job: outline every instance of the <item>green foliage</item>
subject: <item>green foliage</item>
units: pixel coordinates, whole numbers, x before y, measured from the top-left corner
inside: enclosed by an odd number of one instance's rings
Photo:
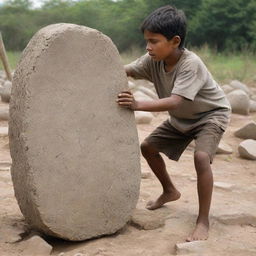
[[[255,0],[204,0],[200,9],[192,19],[191,23],[191,27],[189,35],[189,40],[192,45],[200,46],[206,43],[211,47],[215,47],[219,50],[229,49],[228,51],[245,49],[249,47],[255,48],[256,34],[255,30],[256,14],[256,4]]]
[[[82,0],[78,1],[72,0],[46,0],[41,8],[33,10],[30,0],[8,0],[6,4],[0,7],[0,27],[5,43],[7,49],[12,50],[22,50],[34,34],[41,28],[47,25],[60,22],[73,23],[88,26],[97,29],[101,31],[110,37],[121,51],[126,51],[133,47],[144,47],[144,41],[139,29],[140,25],[145,17],[156,8],[169,4],[173,5],[184,11],[188,19],[188,28],[187,45],[198,46],[206,44],[213,48],[230,51],[247,49],[256,50],[256,0],[250,0],[153,0]]]

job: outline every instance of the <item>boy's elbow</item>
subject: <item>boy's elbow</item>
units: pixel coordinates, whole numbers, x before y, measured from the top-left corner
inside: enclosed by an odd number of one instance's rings
[[[185,99],[181,96],[173,94],[170,98],[171,102],[171,109],[175,109],[179,107],[183,101]]]

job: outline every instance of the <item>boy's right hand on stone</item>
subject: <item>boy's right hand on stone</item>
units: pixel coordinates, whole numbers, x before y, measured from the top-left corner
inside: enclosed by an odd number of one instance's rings
[[[118,97],[116,101],[121,107],[125,107],[130,109],[132,110],[136,110],[137,108],[137,102],[134,97],[132,93],[129,91],[122,91],[119,95],[118,93]]]

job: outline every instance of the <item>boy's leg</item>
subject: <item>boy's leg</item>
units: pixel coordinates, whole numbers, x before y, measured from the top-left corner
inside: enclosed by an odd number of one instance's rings
[[[167,172],[165,164],[163,159],[159,153],[160,151],[166,155],[171,159],[177,161],[189,143],[191,142],[192,138],[191,136],[186,136],[182,133],[177,130],[170,124],[169,120],[166,120],[149,135],[142,144],[141,147],[142,154],[147,161],[150,167],[161,183],[163,188],[163,192],[157,200],[148,202],[147,208],[151,210],[157,209],[167,202],[176,200],[180,198],[180,192],[176,189],[169,176]]]
[[[213,186],[213,177],[211,168],[211,164],[216,151],[220,140],[223,134],[223,130],[215,124],[209,123],[204,126],[195,136],[196,142],[196,147],[194,157],[194,161],[195,167],[197,174],[197,185],[199,205],[199,211],[195,229],[192,233],[186,240],[188,241],[201,240],[205,240],[208,238],[209,224],[209,214],[211,202]]]
[[[149,201],[146,207],[147,209],[152,210],[156,209],[160,207],[167,202],[174,201],[179,199],[181,194],[180,193],[175,187],[170,178],[167,172],[165,164],[163,159],[159,153],[160,152],[147,142],[145,140],[141,145],[141,150],[142,154],[147,161],[150,167],[159,180],[162,185],[163,189],[163,192],[156,201]]]
[[[208,239],[209,221],[209,213],[212,195],[213,183],[213,177],[211,168],[210,163],[210,158],[207,153],[201,151],[195,152],[194,162],[197,174],[197,187],[199,203],[199,212],[198,217],[196,222],[196,226],[193,232],[185,241],[204,240]]]

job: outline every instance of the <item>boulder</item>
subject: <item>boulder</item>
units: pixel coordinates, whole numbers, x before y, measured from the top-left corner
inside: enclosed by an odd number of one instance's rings
[[[230,82],[230,86],[234,88],[234,89],[238,89],[242,90],[248,95],[250,95],[250,91],[247,85],[244,84],[237,80],[234,80]]]
[[[246,139],[252,139],[256,140],[256,122],[252,121],[248,123],[244,126],[235,132],[234,135],[239,138]]]
[[[114,233],[123,227],[129,220],[138,200],[141,174],[140,169],[139,146],[135,120],[133,112],[116,104],[116,98],[119,92],[127,89],[127,78],[118,51],[110,39],[98,31],[84,26],[63,23],[48,26],[40,30],[32,39],[24,51],[13,78],[12,96],[10,104],[10,111],[9,132],[12,163],[11,173],[16,197],[22,212],[31,227],[47,234],[68,240],[77,241]]]
[[[250,160],[256,160],[256,140],[249,139],[242,142],[241,142],[238,148],[239,153],[241,157]]]
[[[250,104],[250,100],[248,95],[242,90],[238,89],[239,90],[235,90],[227,94],[227,97],[230,103],[232,110],[233,113],[241,114],[243,115],[247,115],[249,114]]]

